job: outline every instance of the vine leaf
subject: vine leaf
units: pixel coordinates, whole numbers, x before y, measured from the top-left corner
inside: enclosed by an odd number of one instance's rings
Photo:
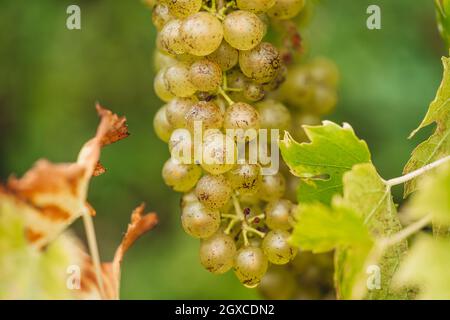
[[[449,270],[450,258],[450,239],[440,238],[433,238],[431,235],[419,234],[415,240],[411,248],[400,267],[394,279],[394,284],[399,285],[405,285],[412,286],[418,289],[417,299],[434,300],[446,300],[450,299],[450,274]]]
[[[337,193],[342,193],[342,177],[345,172],[351,170],[354,164],[370,162],[370,153],[366,143],[358,138],[356,136],[351,126],[347,124],[341,126],[329,121],[325,121],[319,126],[304,126],[306,134],[311,142],[307,143],[296,143],[288,132],[280,143],[280,148],[284,159],[293,174],[302,179],[297,194],[299,202],[306,202],[319,201],[325,204],[330,204],[333,196]]]
[[[400,231],[402,227],[397,215],[396,207],[393,201],[390,189],[381,178],[372,164],[360,164],[354,166],[352,170],[346,173],[343,178],[344,188],[344,201],[356,212],[361,216],[373,236],[377,238],[381,238],[388,237]],[[406,240],[391,247],[384,252],[377,264],[381,272],[381,287],[367,292],[367,299],[401,299],[408,298],[409,293],[407,289],[398,290],[394,290],[391,285],[392,278],[397,270],[399,264],[407,250],[407,244]],[[336,273],[340,274],[344,272],[346,268],[345,259],[338,257],[336,260]],[[345,274],[336,278],[339,280],[336,284],[339,293],[341,287],[349,287],[345,282]],[[341,296],[347,297],[352,294],[344,291]],[[341,251],[336,254],[346,256],[349,254]]]
[[[427,114],[418,128],[411,133],[410,138],[414,136],[419,130],[435,122],[437,126],[432,135],[413,150],[411,157],[405,166],[404,171],[404,175],[420,168],[449,154],[450,152],[450,58],[442,57],[444,68],[443,79],[435,98],[429,107]],[[417,189],[417,179],[413,179],[405,184],[404,196],[406,197]]]
[[[423,177],[418,181],[419,191],[413,194],[411,200],[407,203],[406,212],[409,218],[416,220],[430,214],[432,215],[433,227],[433,232],[438,235],[448,235],[448,232],[450,224],[450,165],[446,165],[439,168],[434,172]]]

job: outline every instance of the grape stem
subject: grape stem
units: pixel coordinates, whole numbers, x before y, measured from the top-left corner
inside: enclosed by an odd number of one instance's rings
[[[445,163],[450,161],[450,155],[431,163],[424,166],[417,170],[411,172],[403,176],[385,181],[386,185],[390,187],[405,183],[441,165]]]
[[[222,87],[219,87],[218,92],[220,94],[221,94],[230,106],[234,104],[234,102],[227,94]]]
[[[227,214],[221,215],[226,218],[230,218],[230,221],[225,231],[226,234],[229,234],[236,223],[241,222],[242,233],[244,241],[244,245],[247,246],[249,245],[248,234],[253,233],[257,235],[262,238],[265,238],[265,233],[258,230],[248,225],[253,222],[258,218],[263,218],[264,216],[263,214],[253,217],[248,221],[242,210],[239,202],[235,194],[232,197],[235,210],[235,215]]]

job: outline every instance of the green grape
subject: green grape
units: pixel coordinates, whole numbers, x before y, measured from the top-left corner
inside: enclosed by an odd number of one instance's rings
[[[262,244],[262,249],[267,258],[271,263],[279,265],[286,264],[294,258],[298,251],[298,249],[290,245],[288,241],[290,236],[289,232],[281,230],[271,230],[264,238]]]
[[[219,20],[213,15],[207,12],[199,12],[188,17],[183,23],[181,27],[181,36],[185,45],[185,48],[188,53],[198,56],[205,56],[210,54],[217,50],[221,43],[223,38],[223,27]]]
[[[308,137],[306,135],[305,131],[303,127],[305,125],[310,126],[315,125],[319,125],[321,122],[319,117],[315,115],[309,114],[297,114],[293,116],[292,127],[290,131],[291,134],[297,142],[305,142],[309,141]]]
[[[164,53],[159,50],[156,50],[154,56],[154,65],[156,70],[158,71],[162,69],[166,68],[178,62],[177,61],[174,57],[173,57]]]
[[[186,98],[174,98],[167,104],[166,109],[166,113],[167,119],[173,128],[182,128],[186,127],[186,123],[185,116],[191,108],[198,100],[194,97],[190,97]]]
[[[210,101],[211,102],[203,101],[199,101],[192,106],[185,115],[186,127],[192,132],[194,132],[195,122],[201,122],[201,127],[203,130],[214,129],[218,129],[222,127],[223,121],[223,115],[220,109],[214,102]]]
[[[165,142],[168,142],[170,138],[173,129],[169,122],[168,121],[166,115],[166,110],[167,106],[164,106],[159,109],[155,115],[153,122],[153,125],[155,132],[160,139]]]
[[[239,56],[239,64],[242,71],[245,75],[259,83],[267,83],[274,79],[277,75],[278,71],[281,67],[281,63],[280,56],[277,49],[272,44],[264,42],[251,50],[245,51],[240,51]]]
[[[255,108],[248,104],[243,102],[237,102],[230,106],[226,111],[224,117],[224,128],[236,130],[237,129],[248,130],[252,129],[254,130],[258,130],[260,126],[260,121],[258,112]],[[245,135],[245,132],[241,132],[237,134],[237,139],[244,139]],[[257,132],[253,131],[254,137],[250,137],[249,139],[256,138]]]
[[[193,237],[202,239],[207,238],[211,236],[219,229],[220,225],[220,215],[219,211],[209,209],[204,206],[198,202],[191,202],[186,205],[182,210],[181,220],[183,228],[185,232]]]
[[[260,248],[252,246],[247,246],[249,247],[244,247],[238,250],[235,257],[234,266],[234,271],[239,281],[243,283],[247,287],[253,288],[257,286],[266,272],[268,267],[268,261],[262,250]]]
[[[222,175],[204,175],[198,182],[196,186],[195,192],[198,199],[204,206],[210,209],[219,209],[225,206],[229,201],[231,197],[232,193],[232,189],[229,181]]]
[[[202,0],[166,0],[168,1],[164,1],[167,5],[169,8],[171,14],[179,18],[185,18],[198,12],[201,8],[202,4]]]
[[[178,19],[175,19],[168,22],[162,29],[159,33],[157,37],[157,47],[162,51],[169,54],[175,55],[184,53],[184,45],[181,38],[180,31],[182,21]]]
[[[297,289],[297,281],[294,275],[290,272],[284,267],[276,266],[271,266],[268,271],[262,279],[260,284],[258,288],[259,291],[265,299],[278,300],[287,300],[293,298]]]
[[[152,13],[152,21],[156,28],[160,31],[164,26],[168,22],[173,19],[169,11],[169,8],[164,4],[158,4],[153,8]]]
[[[248,50],[252,49],[260,43],[264,35],[264,24],[255,13],[239,10],[231,13],[226,16],[223,22],[223,35],[225,40],[233,47],[240,50]]]
[[[312,103],[309,107],[311,112],[316,113],[320,115],[329,113],[334,109],[336,105],[338,100],[336,91],[327,87],[317,86],[314,91]]]
[[[265,216],[266,224],[270,229],[275,230],[275,229],[282,230],[290,230],[292,227],[291,223],[292,221],[292,211],[294,207],[291,201],[284,199],[279,199],[281,200],[276,200],[268,203],[265,209]]]
[[[219,231],[209,238],[201,240],[200,251],[200,259],[201,263],[205,269],[212,273],[217,274],[222,274],[230,270],[233,266],[234,258],[236,254],[236,246],[233,238],[219,230]]]
[[[270,17],[283,20],[290,19],[298,15],[305,5],[306,0],[276,0],[275,5],[270,8],[267,13]]]
[[[285,191],[286,186],[286,182],[284,176],[280,173],[273,175],[266,175],[262,176],[262,180],[261,185],[259,191],[259,196],[261,200],[268,202],[276,200],[282,197]]]
[[[218,64],[214,62],[210,61],[206,59],[202,59],[192,64],[190,68],[190,79],[193,85],[200,91],[212,91],[217,90],[222,82],[222,70]]]
[[[194,146],[193,141],[191,134],[188,130],[180,128],[173,131],[169,140],[168,144],[170,153],[172,158],[177,160],[184,164],[189,164],[193,163],[194,151]]]
[[[215,132],[207,135],[204,139],[203,144],[203,160],[201,164],[202,168],[209,173],[215,175],[222,174],[232,169],[236,161],[236,146],[233,139],[219,132]]]
[[[190,81],[189,72],[189,68],[186,64],[182,63],[178,63],[166,69],[164,76],[166,86],[172,94],[178,97],[187,97],[192,96],[196,92],[196,88],[194,86]]]
[[[161,69],[157,74],[154,80],[154,90],[157,95],[162,101],[167,102],[174,98],[174,95],[170,92],[165,80],[165,73],[167,69]]]
[[[176,56],[176,60],[190,66],[191,65],[200,59],[202,58],[197,56],[196,56],[186,53],[184,53]]]
[[[263,99],[265,95],[265,91],[263,86],[260,84],[253,82],[248,82],[245,86],[243,93],[245,98],[250,101],[254,102],[259,101]]]
[[[230,182],[233,189],[237,191],[241,195],[250,194],[254,194],[258,191],[261,184],[262,179],[261,172],[259,165],[255,164],[237,164],[232,170],[227,173],[227,177]]]
[[[202,172],[200,166],[194,165],[184,164],[175,159],[171,158],[163,165],[162,175],[165,182],[168,186],[172,187],[175,191],[180,192],[186,192],[192,189],[196,184],[200,177]]]
[[[333,62],[328,59],[324,58],[316,58],[311,62],[310,69],[310,75],[313,81],[320,84],[334,88],[338,86],[340,76],[339,71],[337,67]]]
[[[214,52],[207,56],[208,59],[216,63],[220,66],[223,71],[227,71],[237,65],[239,57],[239,51],[229,45],[226,41],[222,41],[219,47]]]
[[[313,82],[310,76],[310,70],[307,66],[301,65],[303,66],[296,66],[290,69],[288,74],[286,80],[280,89],[280,95],[281,99],[290,105],[294,107],[302,109],[306,107],[310,102],[313,94],[314,88]]]
[[[275,4],[276,0],[237,0],[236,2],[239,9],[248,11],[256,13],[262,13],[267,11]]]
[[[267,129],[271,129],[288,130],[291,126],[291,115],[288,109],[280,102],[270,99],[258,103],[256,106],[260,116],[261,128]]]

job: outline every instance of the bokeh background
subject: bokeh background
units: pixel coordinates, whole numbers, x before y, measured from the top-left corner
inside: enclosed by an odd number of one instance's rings
[[[197,254],[199,243],[183,233],[179,220],[178,195],[165,186],[160,175],[161,167],[169,155],[166,144],[158,140],[152,129],[152,116],[161,105],[152,89],[155,30],[152,25],[150,11],[138,0],[88,0],[82,1],[48,0],[30,1],[0,1],[0,178],[4,181],[12,173],[20,176],[38,159],[44,157],[56,162],[73,161],[82,144],[93,135],[98,121],[94,107],[96,101],[120,114],[126,114],[132,136],[104,151],[101,162],[108,168],[108,173],[93,180],[89,197],[98,214],[95,220],[103,260],[110,260],[128,222],[130,211],[142,201],[160,215],[160,226],[137,243],[125,258],[122,283],[122,298],[153,299],[187,299],[258,298],[257,291],[242,287],[231,273],[221,276],[211,275],[200,266]],[[340,68],[342,76],[339,105],[330,120],[351,123],[358,135],[367,141],[373,154],[374,161],[383,177],[388,178],[398,176],[411,151],[427,134],[426,130],[411,141],[407,140],[408,133],[418,125],[435,93],[442,75],[440,57],[446,53],[436,30],[433,1],[429,0],[319,0],[310,26],[301,29],[311,56],[322,55],[332,58]],[[66,30],[66,9],[69,4],[78,4],[82,11],[82,31]],[[382,10],[382,30],[371,31],[366,28],[366,8],[371,4],[378,4]],[[82,227],[76,223],[75,230],[83,237]],[[396,198],[400,199],[401,190],[395,190]]]

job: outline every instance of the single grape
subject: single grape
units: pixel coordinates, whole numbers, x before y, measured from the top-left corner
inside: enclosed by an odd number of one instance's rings
[[[237,0],[236,2],[239,9],[248,11],[256,13],[262,13],[267,11],[275,4],[276,0]]]
[[[173,128],[182,128],[186,127],[186,123],[185,116],[191,108],[198,100],[194,97],[190,97],[186,98],[174,98],[167,104],[166,109],[166,113],[167,119]]]
[[[316,86],[313,94],[313,98],[311,104],[309,107],[310,112],[313,112],[320,115],[327,114],[331,112],[336,106],[338,100],[336,91],[327,87],[322,86],[318,85],[320,86]]]
[[[250,101],[254,102],[259,101],[263,99],[265,95],[265,91],[263,86],[260,84],[253,82],[248,82],[245,86],[243,93],[245,98]]]
[[[267,83],[274,79],[277,75],[278,71],[281,67],[281,62],[279,52],[271,43],[263,42],[251,50],[245,51],[240,51],[239,56],[239,64],[242,71],[245,75],[259,83]]]
[[[181,27],[181,36],[185,45],[185,48],[188,53],[198,56],[205,56],[210,54],[217,50],[221,43],[223,38],[223,27],[219,20],[213,15],[207,12],[199,12],[186,18]]]
[[[240,50],[248,50],[252,49],[260,43],[264,35],[264,25],[257,15],[248,11],[239,10],[231,13],[226,16],[223,22],[223,31],[224,39],[233,47]]]
[[[237,102],[230,106],[226,111],[224,117],[224,129],[231,129],[235,130],[240,129],[244,130],[240,132],[235,132],[238,139],[254,139],[257,135],[257,131],[260,127],[260,119],[258,111],[255,108],[248,104],[243,102]],[[253,130],[253,132],[249,132],[250,136],[246,136],[246,130]]]
[[[305,5],[306,0],[276,0],[275,5],[270,8],[267,12],[270,17],[282,20],[290,19],[298,15]]]
[[[216,63],[206,59],[202,59],[192,64],[190,68],[190,79],[193,85],[200,91],[212,91],[217,90],[222,82],[222,71],[219,65]]]
[[[200,251],[200,260],[205,269],[212,273],[217,274],[222,274],[230,270],[233,266],[234,258],[236,254],[236,246],[233,238],[219,230],[219,231],[209,238],[201,240]]]
[[[155,50],[154,59],[154,64],[156,71],[160,71],[160,70],[168,67],[178,62],[177,61],[174,57],[173,57],[160,51],[161,50]]]
[[[186,127],[192,132],[194,132],[195,125],[197,122],[204,131],[208,129],[218,129],[222,127],[223,121],[223,115],[220,109],[214,102],[210,101],[211,102],[203,101],[199,101],[192,106],[185,115]]]
[[[259,191],[259,195],[260,199],[267,202],[274,201],[282,197],[285,191],[286,186],[286,182],[284,176],[279,172],[274,175],[266,175],[262,176],[262,180],[261,185]]]
[[[189,72],[189,67],[185,64],[181,63],[177,63],[167,69],[165,73],[165,78],[164,76],[166,86],[172,94],[178,97],[188,97],[193,95],[196,91],[196,89],[190,81]]]
[[[162,175],[165,182],[168,186],[172,187],[175,191],[180,192],[186,192],[192,189],[197,183],[202,173],[200,166],[194,165],[184,164],[177,160],[172,158],[171,158],[163,165]]]
[[[159,109],[155,115],[153,122],[153,125],[155,132],[160,139],[165,142],[168,142],[170,138],[173,129],[169,122],[168,121],[166,115],[166,106],[164,106]]]
[[[317,83],[334,88],[338,86],[340,76],[339,71],[337,67],[333,62],[328,59],[324,58],[316,58],[311,62],[310,67],[310,73],[311,79]]]
[[[169,1],[164,1],[167,5],[169,8],[171,14],[179,18],[185,18],[198,12],[201,8],[202,4],[202,0],[167,0]]]
[[[193,237],[202,239],[207,238],[211,236],[219,229],[220,225],[220,215],[219,211],[209,209],[204,206],[198,202],[191,202],[186,205],[182,210],[181,221],[182,219],[182,225],[185,232]]]
[[[165,80],[165,73],[167,69],[161,69],[157,74],[154,80],[154,90],[156,94],[162,101],[167,102],[174,98],[174,95],[170,92]]]
[[[280,265],[285,264],[292,260],[298,252],[298,249],[290,245],[288,241],[290,236],[289,232],[281,230],[271,230],[264,238],[262,244],[262,249],[264,253],[267,257],[270,262],[274,264]]]
[[[222,174],[230,170],[234,167],[236,160],[236,146],[233,140],[229,137],[219,132],[206,135],[203,142],[203,157],[201,165],[204,170],[211,174],[217,175]]]
[[[197,203],[199,202],[197,196],[195,195],[195,191],[190,191],[190,192],[183,194],[183,195],[180,201],[180,205],[181,209],[183,209],[188,205],[192,203]]]
[[[232,190],[230,182],[222,175],[204,175],[198,182],[196,186],[195,192],[198,199],[204,206],[210,209],[219,209],[225,206],[225,205],[230,199],[232,194]]]
[[[255,164],[238,164],[232,170],[227,173],[227,177],[231,184],[233,189],[237,191],[241,195],[250,194],[254,194],[258,191],[261,184],[262,178],[260,169],[259,165]]]
[[[193,138],[190,132],[186,129],[180,128],[173,131],[169,140],[168,144],[170,153],[171,153],[171,157],[179,161],[184,164],[193,164],[194,150]]]
[[[313,95],[314,91],[314,84],[311,78],[310,73],[310,67],[303,65],[299,66],[296,66],[290,69],[287,75],[286,80],[280,89],[280,98],[291,106],[301,109],[305,109],[309,105]]]
[[[278,300],[285,300],[292,299],[296,292],[298,284],[294,274],[284,267],[274,265],[270,267],[268,271],[262,279],[260,284],[258,288],[259,291],[265,299]]]
[[[292,218],[292,211],[294,207],[291,201],[284,199],[280,199],[268,203],[265,209],[265,216],[266,224],[270,229],[275,230],[275,229],[282,230],[289,230],[293,227],[291,226]]]
[[[152,21],[156,28],[160,31],[164,26],[168,22],[173,19],[169,11],[169,8],[164,4],[158,4],[153,8],[152,13]]]
[[[288,130],[291,126],[291,115],[288,109],[281,103],[272,99],[268,99],[258,103],[256,105],[258,111],[260,116],[261,128],[267,129],[271,129]]]
[[[174,19],[165,24],[161,31],[159,33],[157,37],[157,47],[162,51],[169,54],[175,55],[184,53],[184,46],[183,42],[181,38],[180,31],[182,21],[178,19]]]
[[[200,59],[201,59],[201,57],[195,56],[191,54],[188,53],[184,53],[176,56],[177,61],[181,62],[189,66],[194,63]]]
[[[239,57],[239,51],[229,45],[226,41],[222,41],[219,47],[214,52],[207,56],[207,60],[208,59],[216,63],[220,66],[223,71],[227,71],[237,65]]]
[[[252,288],[257,286],[266,272],[268,267],[268,261],[262,250],[259,247],[249,246],[239,249],[235,257],[234,266],[234,271],[238,279],[246,286]]]

